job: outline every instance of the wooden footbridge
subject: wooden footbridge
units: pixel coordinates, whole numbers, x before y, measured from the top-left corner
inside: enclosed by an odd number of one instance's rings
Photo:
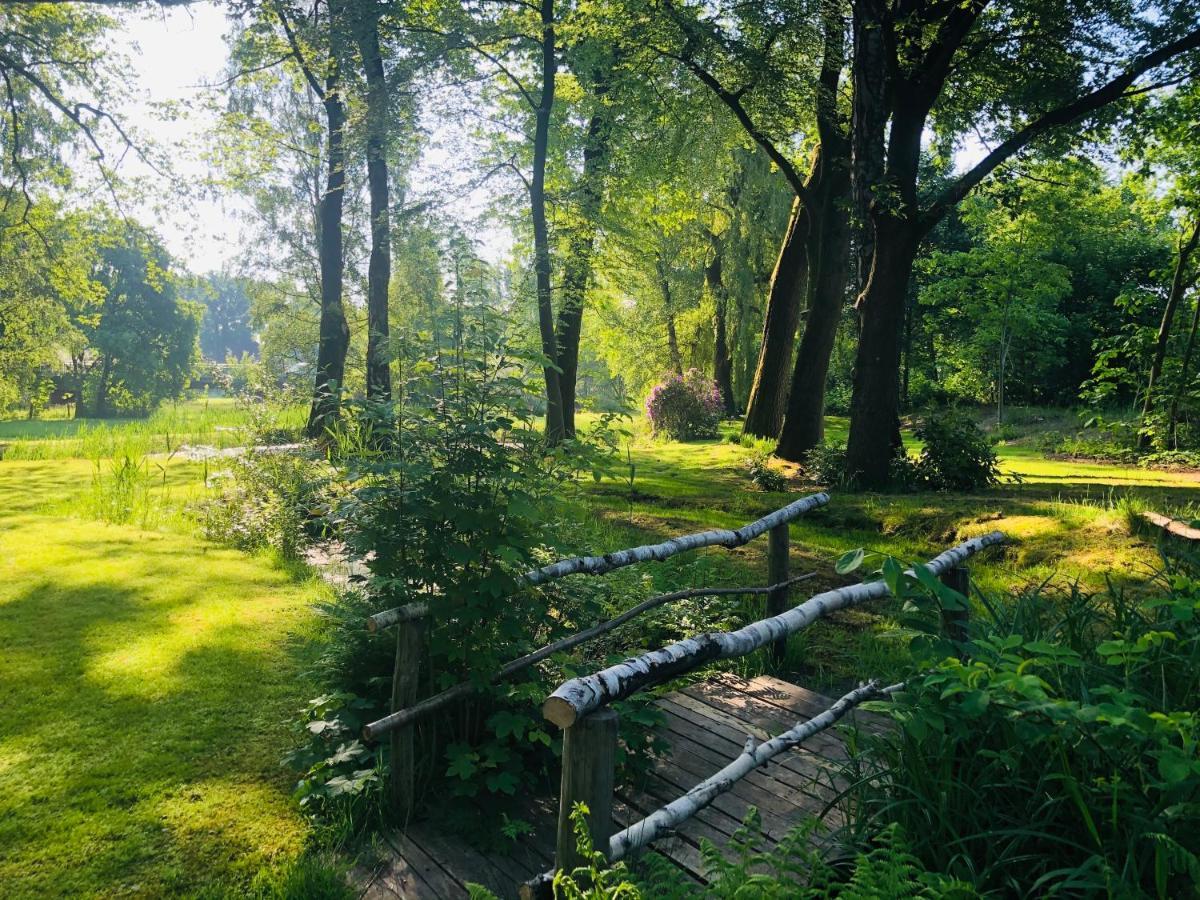
[[[743,656],[765,647],[778,659],[788,638],[829,613],[890,595],[887,581],[872,581],[820,593],[792,607],[787,600],[792,585],[810,576],[789,576],[789,522],[830,500],[823,492],[799,500],[737,530],[714,530],[600,556],[568,559],[525,574],[527,583],[539,584],[576,574],[600,575],[618,568],[708,546],[737,547],[769,534],[767,587],[696,589],[650,598],[619,616],[511,662],[495,678],[505,679],[557,653],[604,634],[651,608],[689,597],[729,594],[766,595],[766,617],[735,631],[698,635],[563,684],[543,702],[543,717],[563,730],[562,778],[559,798],[527,798],[524,816],[534,827],[511,852],[485,853],[421,820],[389,835],[384,863],[357,873],[366,898],[466,898],[468,882],[483,885],[502,898],[550,896],[554,871],[579,865],[569,814],[577,802],[587,804],[592,842],[614,862],[649,848],[667,857],[686,877],[703,882],[702,840],[724,847],[752,808],[759,810],[764,841],[770,847],[801,821],[818,814],[835,826],[839,813],[827,805],[840,789],[838,774],[849,753],[843,738],[829,727],[845,718],[871,731],[886,727],[884,721],[855,707],[898,689],[869,682],[835,700],[766,675],[748,680],[724,673],[685,686],[656,700],[664,720],[659,729],[669,748],[637,784],[614,784],[618,716],[608,705],[648,687],[671,681],[714,661]],[[365,727],[364,736],[375,741],[386,735],[391,742],[392,796],[402,811],[411,811],[414,723],[475,691],[469,682],[420,701],[413,693],[421,659],[421,620],[429,613],[423,604],[411,604],[372,615],[368,628],[397,627],[397,648],[391,714]],[[928,561],[918,575],[938,578],[952,590],[943,593],[943,623],[951,638],[965,640],[967,578],[964,560],[1005,538],[995,532],[965,542]]]

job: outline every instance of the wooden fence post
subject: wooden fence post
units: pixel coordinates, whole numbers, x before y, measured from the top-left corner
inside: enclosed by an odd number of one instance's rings
[[[423,652],[423,629],[421,620],[401,621],[396,627],[396,645],[391,698],[391,712],[410,707],[416,703]],[[413,813],[415,805],[415,725],[410,724],[393,729],[390,733],[390,796],[393,807],[402,822],[407,824]]]
[[[589,808],[588,824],[594,848],[607,854],[613,829],[613,801],[618,730],[618,713],[606,707],[586,716],[563,732],[562,768],[555,862],[556,869],[568,871],[587,863],[578,854],[571,815],[574,805],[580,801]]]
[[[784,523],[771,529],[768,534],[768,584],[775,585],[787,581],[789,577],[789,560],[790,544],[789,523]],[[782,587],[768,593],[766,605],[766,616],[775,616],[784,612],[788,606],[789,587]],[[783,661],[786,652],[787,638],[781,638],[772,645],[771,657],[776,666]]]
[[[943,631],[946,636],[960,647],[960,657],[966,659],[966,654],[962,647],[968,641],[969,606],[961,609],[942,609],[941,615]],[[948,569],[939,577],[942,583],[963,596],[969,603],[970,591],[969,569],[963,565]]]

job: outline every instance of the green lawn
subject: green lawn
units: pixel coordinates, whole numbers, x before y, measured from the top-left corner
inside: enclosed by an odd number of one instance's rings
[[[235,897],[258,868],[291,859],[300,853],[308,828],[289,797],[292,780],[278,760],[289,744],[288,723],[313,691],[302,675],[311,654],[312,602],[324,589],[317,583],[300,583],[267,561],[205,543],[187,532],[110,525],[71,514],[85,508],[94,465],[88,460],[58,459],[51,461],[0,460],[0,705],[0,894],[6,898],[183,896],[225,885]],[[199,482],[194,465],[171,467],[176,490]]]

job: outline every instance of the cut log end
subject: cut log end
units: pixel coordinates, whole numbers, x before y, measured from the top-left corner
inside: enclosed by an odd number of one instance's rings
[[[542,708],[543,717],[560,728],[565,729],[574,725],[578,718],[578,714],[575,708],[568,701],[561,697],[551,695],[544,702]]]
[[[373,616],[367,618],[367,631],[370,633],[374,633],[378,631],[378,624]]]

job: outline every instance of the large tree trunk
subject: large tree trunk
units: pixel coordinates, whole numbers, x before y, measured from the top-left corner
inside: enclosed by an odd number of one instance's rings
[[[1143,426],[1147,425],[1155,404],[1155,392],[1162,374],[1175,314],[1186,287],[1188,265],[1200,239],[1200,218],[1193,226],[1190,236],[1180,246],[1171,284],[1156,341],[1147,383],[1142,413]],[[1139,436],[1139,448],[1149,448],[1151,437],[1147,432]]]
[[[778,436],[783,421],[788,389],[787,369],[791,361],[800,311],[801,295],[807,275],[807,240],[810,224],[808,213],[797,197],[794,202],[788,228],[771,278],[764,320],[761,346],[748,400],[743,433],[757,437],[774,438]]]
[[[852,29],[853,57],[852,76],[853,88],[851,140],[852,174],[854,201],[854,242],[856,249],[856,294],[864,292],[869,275],[875,240],[870,210],[873,188],[881,182],[884,169],[884,139],[888,110],[886,91],[886,63],[883,21],[884,9],[883,0],[857,0],[853,4]]]
[[[849,266],[851,171],[851,147],[838,119],[837,92],[844,61],[844,26],[839,12],[827,6],[824,21],[824,46],[817,102],[817,120],[821,151],[812,199],[816,208],[808,243],[809,277],[808,312],[789,391],[787,408],[776,452],[782,458],[798,462],[824,439],[825,392],[828,370],[845,297]]]
[[[575,408],[582,320],[586,297],[592,278],[597,224],[603,199],[611,130],[611,122],[602,102],[608,88],[604,78],[599,78],[593,89],[598,107],[589,120],[583,151],[583,163],[579,186],[579,225],[570,236],[567,259],[564,268],[561,300],[556,329],[560,389],[564,433],[566,437],[575,437]]]
[[[366,154],[371,224],[371,246],[368,270],[368,339],[366,369],[367,396],[372,400],[385,402],[393,399],[390,368],[388,299],[391,274],[389,196],[389,176],[387,158],[389,99],[379,39],[379,7],[369,0],[369,6],[362,11],[358,40],[367,86],[366,135]]]
[[[919,239],[909,224],[900,219],[877,217],[873,264],[866,288],[859,302],[863,321],[856,359],[846,470],[864,487],[880,487],[888,482],[891,460],[896,452],[899,388],[899,365],[905,300]]]
[[[722,265],[723,247],[721,239],[718,235],[710,234],[710,242],[713,248],[713,258],[705,269],[705,280],[714,301],[715,309],[713,322],[714,334],[714,360],[713,367],[714,379],[721,397],[724,415],[731,416],[736,412],[733,393],[732,378],[732,359],[729,348],[727,332],[728,304],[728,294],[723,279]]]
[[[545,203],[545,175],[548,149],[550,120],[554,99],[557,64],[555,49],[554,0],[541,0],[542,89],[535,115],[535,130],[533,152],[533,167],[530,188],[531,212],[534,236],[536,289],[540,338],[546,362],[543,369],[546,393],[545,439],[552,445],[561,441],[565,434],[561,381],[558,368],[558,347],[555,333],[551,277],[551,259]]]
[[[1173,393],[1168,415],[1168,446],[1172,449],[1178,449],[1177,433],[1179,417],[1179,409],[1183,393],[1189,383],[1191,362],[1196,342],[1197,333],[1200,328],[1200,296],[1197,300],[1189,333],[1182,359],[1180,377]]]
[[[825,152],[818,201],[822,207],[818,224],[809,240],[809,273],[808,312],[795,364],[785,417],[780,433],[776,454],[785,460],[798,461],[824,440],[825,392],[829,365],[844,304],[850,264],[849,255],[850,218],[847,206],[850,190],[848,147],[845,152]]]
[[[326,78],[323,101],[327,120],[327,174],[326,189],[319,206],[319,261],[321,276],[321,297],[318,352],[314,392],[306,432],[311,437],[319,437],[335,422],[339,415],[350,334],[343,306],[343,210],[345,179],[345,153],[344,142],[345,112],[341,96],[336,61]]]

